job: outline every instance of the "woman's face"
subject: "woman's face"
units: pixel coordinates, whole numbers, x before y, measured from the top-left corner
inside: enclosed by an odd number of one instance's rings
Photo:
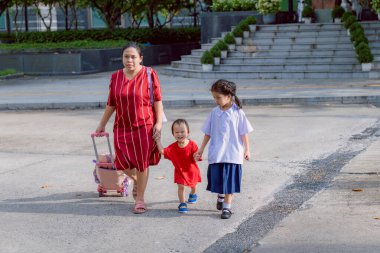
[[[139,55],[139,54],[136,48],[132,47],[128,47],[130,48],[126,48],[123,52],[123,64],[127,71],[133,72],[137,68],[141,66],[141,64],[143,57]]]

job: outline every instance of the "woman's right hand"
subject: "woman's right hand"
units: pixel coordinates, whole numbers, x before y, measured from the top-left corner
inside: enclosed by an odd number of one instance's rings
[[[100,125],[96,128],[95,132],[97,133],[100,133],[105,132],[105,126]]]

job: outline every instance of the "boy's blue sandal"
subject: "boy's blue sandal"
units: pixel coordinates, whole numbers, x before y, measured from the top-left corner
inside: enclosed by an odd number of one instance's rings
[[[185,203],[180,203],[180,205],[178,207],[178,212],[181,213],[187,213],[188,211],[187,204]]]
[[[197,194],[189,194],[188,203],[193,204],[197,202]]]
[[[221,215],[221,219],[229,219],[231,217],[232,213],[230,210],[231,209],[225,208],[224,207]]]

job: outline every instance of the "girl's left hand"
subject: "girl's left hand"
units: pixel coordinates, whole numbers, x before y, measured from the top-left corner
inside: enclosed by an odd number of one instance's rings
[[[162,125],[158,123],[154,125],[153,130],[153,139],[156,140],[160,138],[161,138],[161,133]]]
[[[250,152],[249,151],[245,151],[244,154],[244,159],[248,161],[250,158]]]

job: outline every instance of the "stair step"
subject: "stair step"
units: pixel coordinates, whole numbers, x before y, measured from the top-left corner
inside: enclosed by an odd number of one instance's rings
[[[315,71],[299,71],[273,72],[263,71],[257,72],[247,71],[237,72],[217,71],[205,72],[197,70],[190,70],[174,68],[169,67],[162,70],[168,75],[172,75],[192,78],[207,79],[271,79],[355,79],[359,78],[364,79],[369,79],[372,73],[371,72],[353,71],[339,71],[335,72]]]
[[[224,63],[220,65],[214,65],[214,71],[251,71],[255,72],[270,71],[340,71],[361,70],[361,66],[358,62],[340,63],[288,63],[258,63],[254,64],[250,63],[238,64],[228,64]],[[172,62],[172,67],[175,68],[193,70],[201,70],[203,66],[199,63],[187,63],[179,61]]]
[[[200,59],[204,51],[209,49],[222,38],[213,38],[210,43],[202,45],[201,49],[192,50],[191,55],[182,56],[180,61],[173,61],[171,67],[163,69],[167,74],[187,77],[219,79],[248,78],[256,79],[261,78],[268,78],[272,79],[281,78],[302,78],[328,78],[332,79],[339,78],[363,78],[368,79],[380,77],[380,22],[362,22],[373,54],[375,59],[373,72],[363,72],[357,58],[351,40],[342,24],[327,23],[315,24],[259,25],[256,33],[250,33],[250,37],[243,39],[243,46],[237,46],[237,50],[228,52],[228,57],[221,60],[222,65],[215,65],[212,72],[203,72]],[[256,49],[256,52],[244,52],[251,49]],[[246,45],[254,45],[255,47],[247,48]]]

